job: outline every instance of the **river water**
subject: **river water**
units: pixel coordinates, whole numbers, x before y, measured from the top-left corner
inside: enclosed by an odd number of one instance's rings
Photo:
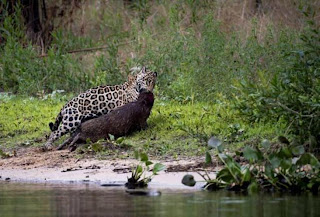
[[[257,217],[285,217],[320,216],[320,197],[309,194],[297,195],[265,194],[247,195],[225,191],[213,192],[208,192],[199,190],[179,189],[174,190],[162,188],[160,196],[142,196],[130,195],[126,193],[124,187],[103,187],[93,184],[33,184],[4,182],[0,182],[0,217],[20,216],[24,217],[67,216],[135,216],[139,217],[150,216],[167,216],[178,217],[193,216],[248,217],[252,216]]]

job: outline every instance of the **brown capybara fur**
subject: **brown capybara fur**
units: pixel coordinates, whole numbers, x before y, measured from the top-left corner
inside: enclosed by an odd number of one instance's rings
[[[109,134],[114,136],[115,138],[127,135],[135,131],[147,128],[147,120],[150,114],[154,101],[154,97],[153,93],[149,91],[143,90],[139,95],[137,101],[128,103],[116,109],[105,115],[100,116],[100,117],[83,122],[79,128],[72,134],[71,138],[67,139],[63,144],[58,147],[58,149],[62,149],[66,145],[70,144],[69,149],[72,151],[77,148],[76,144],[82,143],[86,143],[89,138],[91,142],[95,142],[101,139],[109,139]]]

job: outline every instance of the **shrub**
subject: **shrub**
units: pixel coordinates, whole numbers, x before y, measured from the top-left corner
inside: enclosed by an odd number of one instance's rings
[[[206,182],[205,188],[209,190],[217,190],[225,188],[232,191],[242,191],[255,192],[259,190],[268,191],[278,191],[301,192],[310,191],[314,193],[318,193],[320,189],[320,174],[319,176],[320,163],[314,155],[305,151],[303,146],[296,146],[288,145],[275,149],[268,140],[264,140],[261,145],[263,149],[257,147],[253,148],[248,146],[244,147],[243,152],[238,152],[238,156],[233,157],[223,152],[223,143],[216,139],[208,142],[211,147],[215,147],[218,151],[217,158],[222,162],[223,168],[217,174],[215,179],[211,179],[206,171],[204,174],[199,173]],[[190,186],[194,186],[195,182],[193,178],[188,175],[182,179],[183,184]],[[247,163],[239,164],[234,158],[242,156]],[[208,151],[206,154],[206,163],[211,163],[211,156]]]
[[[309,10],[304,12],[307,17],[308,27],[301,35],[300,49],[292,51],[285,56],[285,61],[289,62],[287,67],[270,77],[266,71],[258,71],[258,80],[251,80],[247,79],[245,82],[239,83],[238,88],[240,95],[235,97],[237,100],[235,104],[236,108],[246,117],[252,120],[273,118],[274,119],[284,119],[287,123],[288,131],[294,135],[294,140],[313,146],[320,143],[320,85],[320,33],[314,21],[314,14]]]

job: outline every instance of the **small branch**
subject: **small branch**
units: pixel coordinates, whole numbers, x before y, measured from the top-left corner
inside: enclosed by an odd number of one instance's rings
[[[292,120],[287,128],[285,132],[285,135],[287,135],[291,126],[294,122],[296,120]]]
[[[276,103],[270,103],[273,105],[277,105],[286,110],[292,113],[301,116],[299,117],[312,118],[319,116],[317,115],[310,115],[312,114],[308,115],[305,115],[301,114],[298,112],[290,108],[285,105],[281,104],[278,100]]]

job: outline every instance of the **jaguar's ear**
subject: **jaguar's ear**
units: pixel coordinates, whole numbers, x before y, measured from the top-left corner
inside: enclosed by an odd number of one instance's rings
[[[141,71],[141,67],[137,66],[133,67],[129,70],[131,74],[135,74]]]
[[[143,66],[141,70],[141,73],[146,74],[147,73],[147,69],[146,66]]]

